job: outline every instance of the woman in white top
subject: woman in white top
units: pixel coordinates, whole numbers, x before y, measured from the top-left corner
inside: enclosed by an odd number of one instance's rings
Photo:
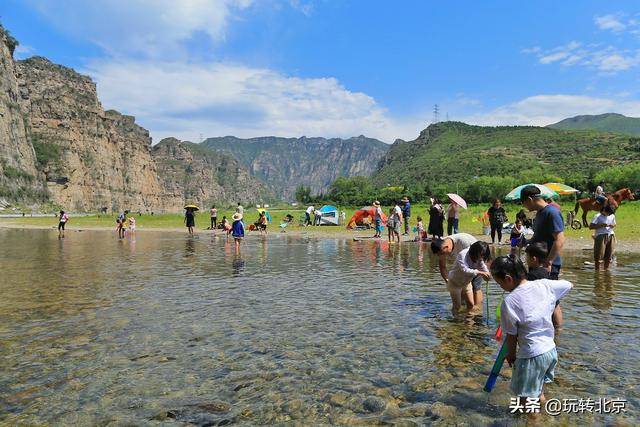
[[[600,260],[604,261],[604,270],[608,270],[610,263],[615,251],[615,235],[613,230],[616,226],[616,222],[613,208],[609,204],[600,209],[600,213],[596,214],[589,226],[590,229],[595,230],[594,243],[594,259],[595,269],[598,270],[600,266]]]
[[[487,281],[490,277],[489,269],[487,264],[491,259],[491,252],[489,246],[486,242],[476,241],[467,248],[463,249],[457,254],[455,262],[447,277],[447,285],[452,301],[452,311],[454,315],[458,313],[460,309],[463,296],[468,309],[474,308],[475,301],[472,281],[478,276]]]

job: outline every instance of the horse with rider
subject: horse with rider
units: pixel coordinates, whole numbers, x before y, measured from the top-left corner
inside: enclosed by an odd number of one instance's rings
[[[614,208],[614,210],[618,208],[622,201],[627,200],[634,200],[634,194],[632,190],[628,188],[623,188],[611,193],[606,193],[604,189],[604,181],[601,181],[596,187],[593,197],[579,199],[576,203],[574,210],[574,214],[577,215],[580,208],[583,210],[582,217],[583,226],[588,226],[587,217],[588,211],[600,211],[603,207],[608,205]]]

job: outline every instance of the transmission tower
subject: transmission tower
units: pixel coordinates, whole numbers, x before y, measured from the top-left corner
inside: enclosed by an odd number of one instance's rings
[[[434,105],[433,116],[433,123],[438,123],[439,121],[439,113],[440,113],[438,104],[436,104]]]

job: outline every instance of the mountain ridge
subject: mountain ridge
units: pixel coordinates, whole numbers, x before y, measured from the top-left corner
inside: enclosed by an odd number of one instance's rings
[[[469,188],[470,198],[483,189],[474,187],[475,182],[482,183],[484,178],[503,181],[505,186],[511,185],[514,180],[537,182],[546,179],[560,179],[579,188],[586,188],[592,177],[603,168],[640,161],[640,138],[620,134],[583,130],[562,130],[545,127],[525,126],[511,126],[487,127],[470,125],[460,122],[442,122],[426,127],[414,141],[399,141],[393,144],[381,161],[378,170],[371,176],[377,186],[398,185],[419,190],[424,193],[439,194],[449,191],[457,185]]]
[[[640,118],[626,116],[618,113],[605,113],[597,115],[580,115],[564,119],[556,123],[551,124],[546,127],[557,129],[572,130],[584,129],[582,130],[596,130],[606,132],[610,132],[621,133],[636,136],[640,136]]]
[[[269,185],[277,195],[285,199],[292,199],[299,184],[309,186],[314,193],[321,193],[327,190],[330,184],[339,176],[369,175],[375,171],[378,162],[390,146],[376,139],[362,135],[345,139],[317,137],[279,137],[271,136],[265,137],[243,138],[232,136],[209,138],[202,142],[202,146],[212,150],[228,152],[248,168],[253,175]]]

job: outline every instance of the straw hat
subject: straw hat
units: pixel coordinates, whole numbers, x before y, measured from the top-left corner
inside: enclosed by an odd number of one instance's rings
[[[375,201],[374,200],[373,205],[378,207],[380,206],[380,202],[379,201]]]
[[[236,212],[232,215],[232,219],[233,221],[242,220],[242,214]]]

